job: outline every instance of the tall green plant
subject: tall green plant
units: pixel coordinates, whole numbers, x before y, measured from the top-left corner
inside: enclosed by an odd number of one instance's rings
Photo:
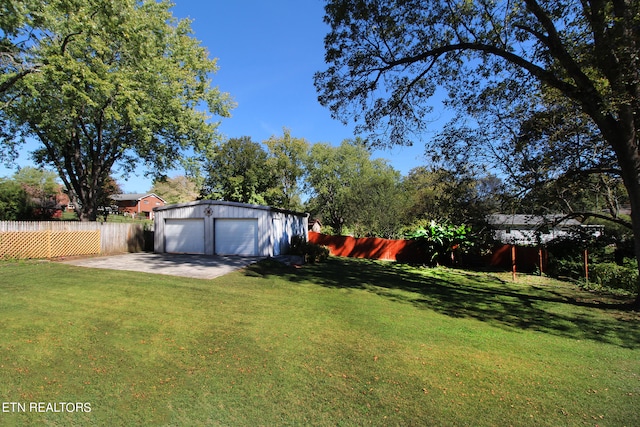
[[[446,262],[448,255],[450,261],[454,262],[454,255],[455,251],[463,251],[472,245],[471,234],[471,227],[464,224],[460,225],[455,225],[448,223],[438,223],[431,220],[427,226],[420,226],[414,231],[406,235],[407,238],[416,240],[422,243],[424,249],[429,257],[431,263],[441,264]]]

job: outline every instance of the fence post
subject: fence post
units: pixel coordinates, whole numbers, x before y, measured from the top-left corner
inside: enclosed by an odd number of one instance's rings
[[[588,249],[585,248],[584,251],[584,261],[585,277],[586,283],[588,286],[589,282],[589,274],[588,255]]]
[[[539,246],[539,260],[540,272],[540,276],[543,276],[543,251],[542,246]]]
[[[512,279],[515,283],[516,279],[516,246],[515,244],[511,246],[512,269]]]

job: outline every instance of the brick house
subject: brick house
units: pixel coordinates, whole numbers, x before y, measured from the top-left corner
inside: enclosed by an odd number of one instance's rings
[[[112,195],[111,198],[118,207],[118,212],[125,215],[138,216],[144,215],[147,219],[153,219],[154,217],[153,209],[159,207],[165,206],[165,201],[154,193],[149,193],[147,194],[122,194]]]

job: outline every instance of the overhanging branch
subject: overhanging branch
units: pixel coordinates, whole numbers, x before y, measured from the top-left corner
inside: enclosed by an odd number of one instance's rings
[[[574,213],[567,214],[554,221],[553,224],[554,226],[568,219],[583,218],[596,218],[612,222],[616,224],[621,225],[631,230],[633,229],[632,223],[623,219],[610,216],[598,213],[590,212],[572,212]]]
[[[378,71],[383,72],[398,66],[424,61],[430,58],[434,60],[447,53],[462,51],[473,51],[487,53],[503,59],[510,63],[522,68],[541,81],[559,90],[575,100],[579,100],[579,88],[572,84],[558,78],[555,74],[528,60],[523,57],[496,46],[482,43],[463,42],[443,46],[432,49],[417,55],[407,57],[394,61],[387,62],[385,67],[380,68]]]
[[[0,94],[7,91],[20,80],[26,76],[37,71],[37,68],[29,68],[16,73],[12,76],[0,84]]]

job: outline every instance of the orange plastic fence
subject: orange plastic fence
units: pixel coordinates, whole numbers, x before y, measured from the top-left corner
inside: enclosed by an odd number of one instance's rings
[[[529,272],[538,269],[546,272],[548,261],[548,254],[547,250],[536,247],[516,246],[515,261],[518,271]],[[512,254],[511,250],[512,246],[506,244],[494,247],[491,254],[486,262],[489,266],[506,269],[512,268]],[[542,261],[542,268],[539,267]]]
[[[356,238],[348,236],[332,236],[309,231],[309,242],[329,247],[330,255],[337,256],[389,260],[411,263],[423,263],[429,260],[427,256],[421,249],[418,242],[410,240],[392,240],[377,238]],[[497,245],[489,255],[474,259],[463,258],[461,263],[470,265],[491,267],[505,269],[512,269],[512,245]],[[538,248],[533,247],[516,246],[516,263],[518,271],[532,271],[539,268],[542,254],[542,270],[546,271],[548,256],[544,249],[541,255]]]
[[[403,262],[425,262],[425,254],[421,251],[417,242],[408,240],[395,240],[376,238],[356,238],[349,236],[330,236],[315,232],[309,232],[309,242],[329,247],[331,255],[337,256],[387,260],[391,260]]]

